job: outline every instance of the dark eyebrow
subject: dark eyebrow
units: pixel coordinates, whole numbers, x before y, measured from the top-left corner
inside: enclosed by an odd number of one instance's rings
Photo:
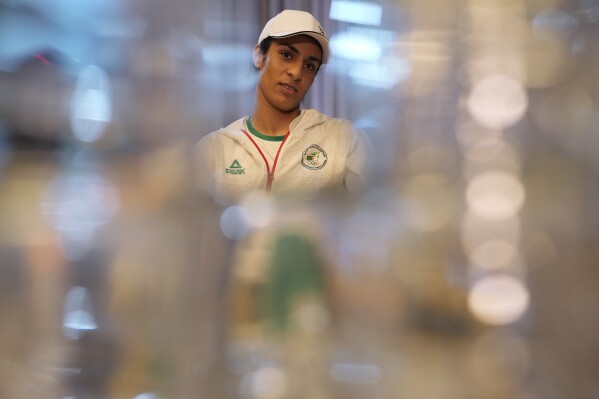
[[[280,45],[288,47],[291,51],[298,55],[300,54],[299,50],[294,46],[292,44],[286,43],[280,43]],[[322,63],[321,60],[317,58],[312,56],[308,56],[307,59],[307,60],[314,61],[319,63],[319,65]]]

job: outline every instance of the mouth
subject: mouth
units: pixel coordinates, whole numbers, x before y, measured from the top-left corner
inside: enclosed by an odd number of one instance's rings
[[[296,87],[288,84],[283,83],[279,83],[280,88],[281,87],[287,92],[291,94],[292,93],[294,93],[298,91]]]

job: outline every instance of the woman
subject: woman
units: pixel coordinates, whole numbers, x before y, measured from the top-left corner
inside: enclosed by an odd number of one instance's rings
[[[279,196],[310,197],[323,190],[341,190],[357,191],[363,186],[365,177],[367,145],[360,133],[355,131],[349,121],[330,117],[312,109],[300,109],[301,103],[312,84],[322,64],[328,63],[329,55],[329,41],[319,22],[308,12],[293,10],[285,10],[270,20],[265,26],[253,51],[253,63],[259,74],[256,88],[254,108],[252,114],[202,138],[197,145],[201,188],[212,195],[220,202],[234,202],[250,191],[263,189]]]

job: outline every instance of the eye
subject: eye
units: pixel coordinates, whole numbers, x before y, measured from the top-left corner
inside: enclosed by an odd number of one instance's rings
[[[291,59],[292,58],[292,54],[288,51],[282,51],[281,54],[284,58],[289,59]]]
[[[320,63],[316,62],[307,62],[304,64],[306,69],[307,69],[311,72],[316,73],[318,70],[320,66]]]
[[[313,71],[315,71],[316,68],[314,64],[309,62],[305,64],[305,66],[308,70]]]

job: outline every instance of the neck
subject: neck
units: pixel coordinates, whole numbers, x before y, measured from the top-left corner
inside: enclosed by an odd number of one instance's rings
[[[289,131],[289,127],[291,123],[296,117],[300,115],[300,109],[298,108],[288,112],[283,112],[274,108],[256,105],[251,116],[251,122],[255,129],[262,134],[269,136],[279,136],[284,135]]]

